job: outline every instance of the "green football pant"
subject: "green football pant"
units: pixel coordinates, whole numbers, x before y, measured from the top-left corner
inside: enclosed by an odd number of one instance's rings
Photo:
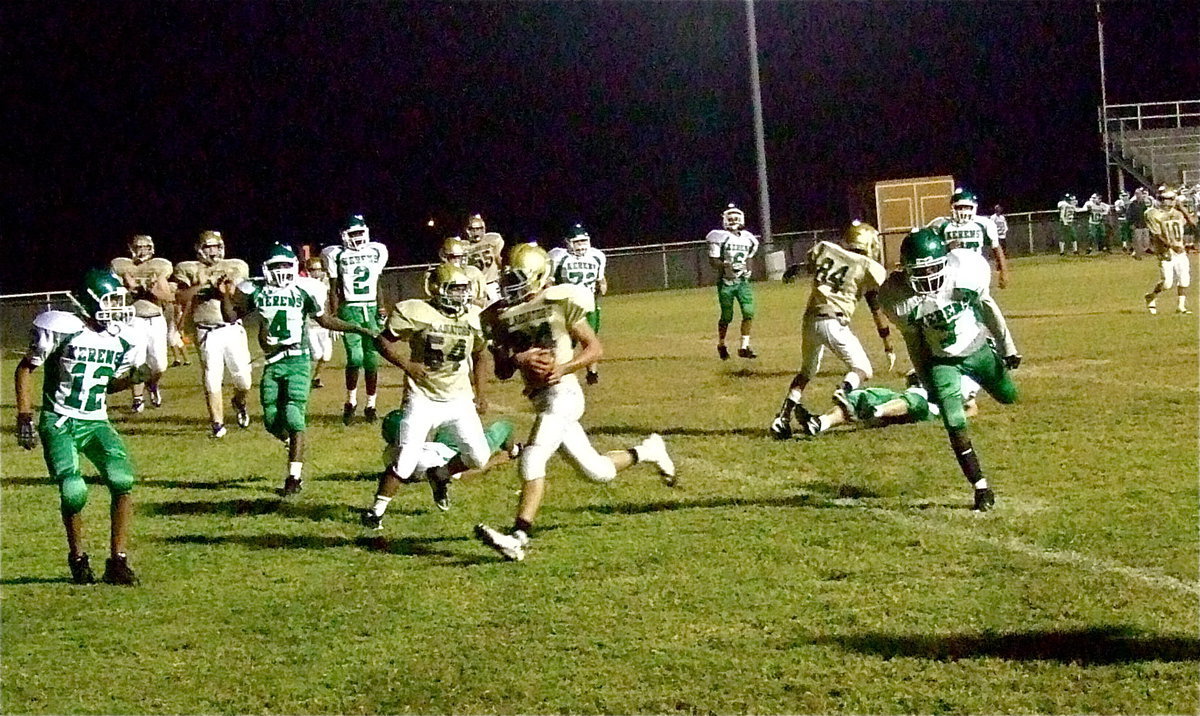
[[[373,373],[377,371],[379,362],[378,354],[373,341],[357,333],[344,332],[342,337],[346,355],[346,367],[354,369],[362,368]],[[378,331],[377,308],[374,303],[343,303],[338,310],[338,317],[352,324]]]
[[[1073,224],[1063,224],[1059,223],[1059,241],[1065,244],[1068,244],[1077,241],[1077,235]]]
[[[1133,234],[1132,227],[1130,222],[1119,222],[1118,227],[1118,232],[1119,238],[1123,246],[1124,245],[1131,244],[1133,240]]]
[[[586,318],[593,331],[598,334],[600,330],[601,320],[600,309],[598,305],[595,310],[587,314]]]
[[[990,345],[986,345],[964,358],[934,358],[928,367],[926,375],[922,376],[924,384],[930,388],[930,399],[940,406],[943,423],[948,430],[960,430],[966,427],[967,422],[965,414],[964,401],[961,391],[961,375],[969,375],[999,403],[1010,404],[1017,400],[1017,389],[1010,372],[1004,365],[1000,357]]]
[[[306,430],[306,414],[311,384],[311,364],[308,357],[303,355],[285,358],[265,366],[260,385],[260,395],[265,427],[272,435],[281,440],[287,440],[291,433],[300,432]]]
[[[87,505],[88,489],[80,471],[79,455],[83,454],[97,468],[113,497],[131,492],[134,482],[134,471],[123,442],[108,420],[82,420],[61,416],[51,411],[42,411],[37,429],[42,442],[45,462],[52,478],[59,483],[61,510],[68,514],[77,514]]]
[[[1089,239],[1093,244],[1097,250],[1102,250],[1107,248],[1107,236],[1106,227],[1102,224],[1089,224],[1088,229],[1088,235]]]
[[[718,284],[718,299],[720,310],[719,325],[727,325],[732,323],[735,300],[739,306],[743,320],[753,320],[755,313],[755,304],[752,290],[748,280],[743,279],[732,284],[726,284],[722,282]]]
[[[852,391],[846,396],[857,418],[864,421],[872,419],[876,408],[898,398],[904,400],[908,409],[907,417],[901,420],[891,419],[900,422],[908,421],[915,422],[927,420],[930,416],[928,402],[919,395],[908,391],[898,392],[887,388],[877,387],[870,387]]]

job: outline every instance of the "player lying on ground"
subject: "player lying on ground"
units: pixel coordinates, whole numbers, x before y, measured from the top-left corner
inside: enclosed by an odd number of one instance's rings
[[[909,373],[907,388],[902,392],[876,386],[854,390],[847,393],[835,393],[833,407],[823,414],[810,416],[804,425],[804,432],[810,436],[816,436],[841,424],[856,423],[865,427],[880,427],[926,421],[941,415],[937,404],[928,402],[928,394],[914,371]],[[961,388],[964,401],[964,413],[968,418],[973,417],[979,412],[975,398],[981,386],[964,374]]]

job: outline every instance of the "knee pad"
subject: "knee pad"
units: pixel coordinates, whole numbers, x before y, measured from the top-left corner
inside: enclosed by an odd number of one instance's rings
[[[583,475],[589,480],[594,482],[603,484],[611,482],[615,478],[617,473],[615,465],[607,456],[599,455],[599,459],[587,463],[579,462],[579,468]]]
[[[519,459],[519,473],[523,481],[530,481],[544,478],[548,461],[553,452],[547,448],[529,444],[521,453]]]
[[[80,475],[76,474],[65,478],[60,483],[60,503],[62,511],[67,514],[77,514],[85,507],[88,497],[88,489],[86,483]]]
[[[124,495],[130,493],[134,485],[135,479],[132,470],[122,466],[118,469],[112,470],[105,477],[110,493],[115,496]]]

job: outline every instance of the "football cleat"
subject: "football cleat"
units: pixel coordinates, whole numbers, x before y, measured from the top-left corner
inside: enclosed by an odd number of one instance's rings
[[[664,484],[669,487],[673,487],[676,483],[676,474],[675,465],[666,448],[665,443],[660,435],[652,432],[636,449],[639,461],[652,463],[656,465]]]
[[[133,586],[139,583],[137,576],[129,566],[125,555],[120,554],[112,557],[106,560],[106,566],[102,581],[107,584],[127,586]]]
[[[319,377],[313,379],[311,386],[314,389],[321,388],[323,387],[323,383]]]
[[[426,472],[426,478],[431,487],[433,500],[435,505],[439,510],[446,511],[450,510],[449,489],[451,479],[448,475],[444,477],[440,475],[437,468],[429,468]]]
[[[299,493],[303,488],[303,479],[288,476],[285,481],[282,491],[282,495],[285,497],[291,496]]]
[[[525,548],[528,544],[528,538],[523,534],[507,535],[481,523],[474,528],[475,535],[480,541],[492,548],[508,561],[520,561],[524,559],[525,553]]]
[[[235,399],[233,403],[236,413],[236,423],[241,428],[249,428],[250,424],[250,417],[248,413],[247,405],[244,399],[240,401]]]
[[[759,357],[753,350],[753,349],[748,346],[747,347],[741,348],[737,351],[738,356],[742,358],[751,359],[755,359]]]
[[[221,438],[225,436],[227,431],[223,423],[212,423],[211,428],[211,436],[214,438]]]
[[[1155,298],[1155,294],[1149,293],[1144,296],[1144,298],[1148,312],[1152,315],[1155,315],[1157,312],[1156,302]]]
[[[360,523],[364,528],[377,531],[382,529],[382,524],[383,516],[377,514],[371,509],[364,509],[360,515]]]
[[[344,425],[349,426],[352,422],[356,409],[356,405],[351,403],[346,403],[343,408],[342,421]]]
[[[805,433],[811,437],[815,437],[825,430],[820,416],[810,415],[803,422]]]
[[[143,397],[137,397],[133,399],[131,409],[133,413],[140,413],[144,412],[145,408],[145,402]]]
[[[156,408],[161,407],[163,403],[161,388],[155,387],[148,390],[151,405]]]
[[[1182,315],[1190,315],[1194,312],[1186,308],[1184,308],[1176,311],[1177,314]]]
[[[991,510],[995,504],[995,495],[991,488],[982,488],[974,490],[974,502],[973,511],[980,512],[985,512]]]
[[[76,558],[69,557],[68,561],[73,583],[83,585],[96,583],[96,578],[90,565],[88,555],[85,553]]]
[[[729,352],[727,348],[724,344],[718,344],[717,348],[717,352],[719,357],[722,361],[728,360],[730,356]]]
[[[858,417],[848,397],[847,393],[842,387],[834,391],[832,398],[834,403],[838,405],[844,412],[848,422],[856,422]]]
[[[599,380],[598,372],[589,369],[586,373],[586,383],[589,385],[594,385],[598,384]]]
[[[367,423],[372,423],[376,422],[378,416],[376,407],[366,407],[363,414],[365,419]]]
[[[785,440],[790,438],[793,433],[789,415],[779,414],[773,420],[769,428],[770,435],[777,440]]]

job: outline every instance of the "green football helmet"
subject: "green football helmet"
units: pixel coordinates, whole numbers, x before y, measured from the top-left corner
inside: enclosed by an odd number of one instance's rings
[[[91,269],[85,275],[82,289],[79,294],[80,302],[88,316],[105,328],[110,333],[116,334],[123,325],[129,324],[134,316],[132,298],[120,278],[107,269]]]
[[[463,315],[473,298],[471,281],[462,268],[446,261],[430,271],[426,278],[425,290],[434,305],[445,314],[455,317]]]
[[[267,258],[262,265],[262,272],[268,284],[278,287],[285,287],[295,282],[299,274],[299,262],[297,256],[290,246],[276,242],[272,247]]]
[[[975,217],[978,205],[978,200],[975,194],[965,188],[959,187],[953,193],[951,197],[952,213],[955,222],[960,223],[965,223],[972,220]]]
[[[934,231],[928,228],[914,229],[902,242],[900,249],[900,262],[912,288],[917,294],[932,294],[940,290],[945,282],[948,259],[948,251],[944,240]]]
[[[550,263],[547,253],[535,244],[516,244],[509,250],[507,260],[500,278],[500,288],[503,299],[509,305],[516,305],[530,300],[544,288],[549,277]]]
[[[574,256],[580,257],[585,255],[591,246],[589,232],[579,223],[573,225],[566,240],[566,247],[569,253]]]
[[[354,250],[364,248],[370,240],[369,229],[362,214],[355,214],[350,217],[346,225],[341,232],[341,239],[345,247]]]

